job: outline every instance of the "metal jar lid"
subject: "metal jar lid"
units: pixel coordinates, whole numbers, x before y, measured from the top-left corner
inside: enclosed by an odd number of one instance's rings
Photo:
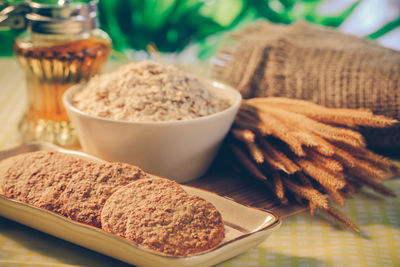
[[[99,27],[97,15],[97,0],[86,3],[79,3],[75,2],[71,3],[68,1],[58,1],[58,4],[45,4],[32,1],[28,2],[29,7],[31,12],[25,15],[30,29],[32,32],[46,34],[77,34],[89,31]]]
[[[28,1],[22,4],[9,6],[0,12],[0,28],[23,28],[27,26],[31,32],[45,34],[77,34],[89,31],[99,27],[97,15],[97,5],[98,1],[94,0],[86,3],[84,2],[73,2],[66,0],[58,0],[58,2],[54,4],[43,3],[36,1]]]

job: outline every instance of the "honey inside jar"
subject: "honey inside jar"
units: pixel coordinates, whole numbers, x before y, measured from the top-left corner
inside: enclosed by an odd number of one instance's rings
[[[58,144],[58,145],[67,146],[77,143],[74,131],[70,123],[62,103],[62,94],[72,85],[86,81],[99,72],[104,63],[108,57],[111,49],[111,44],[107,36],[102,35],[101,31],[96,32],[96,30],[92,32],[90,37],[84,39],[68,40],[63,36],[62,40],[56,40],[53,35],[51,39],[43,38],[43,36],[27,35],[17,39],[14,44],[14,52],[25,72],[27,77],[28,107],[25,117],[20,125],[20,131],[25,141],[36,140],[42,140]]]
[[[39,119],[58,121],[68,120],[66,113],[61,101],[64,91],[74,84],[86,81],[91,77],[97,73],[107,58],[110,50],[110,43],[105,40],[100,40],[94,37],[88,38],[89,39],[60,43],[54,42],[46,42],[47,46],[41,47],[33,47],[28,45],[21,40],[16,40],[14,47],[15,53],[20,63],[25,69],[28,80],[29,107],[27,117],[34,120]]]
[[[62,103],[62,97],[65,91],[73,85],[88,81],[91,77],[100,72],[112,49],[111,40],[107,34],[99,28],[97,13],[97,0],[85,1],[81,0],[50,2],[38,0],[28,1],[28,2],[21,6],[19,16],[23,15],[25,31],[15,39],[13,50],[26,75],[26,79],[28,98],[28,104],[26,112],[19,125],[20,136],[24,142],[35,141],[44,141],[71,148],[78,147],[79,142]]]

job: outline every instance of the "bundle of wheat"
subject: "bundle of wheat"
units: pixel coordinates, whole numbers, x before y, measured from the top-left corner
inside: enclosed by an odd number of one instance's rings
[[[340,205],[344,205],[346,197],[352,196],[358,189],[364,185],[384,195],[395,196],[390,189],[380,183],[386,179],[392,177],[399,172],[399,168],[394,162],[367,149],[363,136],[356,130],[358,126],[377,127],[384,127],[396,124],[396,120],[374,114],[367,110],[362,110],[327,108],[307,101],[284,98],[253,98],[244,101],[236,118],[230,137],[230,146],[239,163],[255,178],[261,181],[270,188],[282,203],[288,203],[288,195],[292,196],[295,201],[309,206],[312,215],[316,209],[321,209],[355,231],[359,230],[352,222],[329,204],[330,199]]]

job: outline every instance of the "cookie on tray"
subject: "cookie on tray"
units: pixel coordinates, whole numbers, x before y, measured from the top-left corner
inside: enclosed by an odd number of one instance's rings
[[[125,237],[126,225],[132,205],[137,207],[145,205],[148,202],[153,200],[156,196],[182,194],[186,194],[184,190],[176,182],[165,179],[157,178],[149,178],[147,179],[142,179],[132,183],[116,191],[106,202],[101,212],[101,219],[102,229],[110,233],[116,234],[122,237]]]
[[[202,252],[218,245],[224,239],[225,230],[221,214],[211,203],[197,196],[187,194],[177,183],[161,178],[148,178],[131,183],[115,192],[106,202],[101,215],[102,227],[105,231],[125,238],[140,246],[165,254],[175,256],[185,256]]]
[[[59,197],[71,178],[80,170],[82,165],[88,162],[67,154],[57,152],[45,151],[38,151],[21,154],[7,159],[1,165],[0,176],[1,174],[3,193],[6,197],[17,200],[42,208],[53,211],[59,210],[61,204]]]
[[[85,167],[80,174],[71,178],[60,198],[63,203],[62,209],[60,211],[63,215],[71,219],[97,227],[101,227],[100,212],[103,207],[105,202],[116,190],[125,185],[140,178],[147,177],[147,174],[139,168],[135,166],[123,163],[103,163]]]
[[[13,165],[14,157],[9,157],[11,158],[7,158],[0,161],[0,194],[3,195],[4,195],[4,179],[7,175],[8,177],[8,169]]]

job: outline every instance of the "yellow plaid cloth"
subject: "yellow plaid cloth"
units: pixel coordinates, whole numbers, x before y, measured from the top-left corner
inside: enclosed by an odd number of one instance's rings
[[[346,206],[340,209],[356,223],[361,229],[362,233],[358,234],[337,228],[319,216],[312,217],[307,213],[296,215],[285,219],[281,228],[259,246],[239,256],[222,263],[218,266],[400,266],[400,198],[382,198],[367,192],[362,192],[353,199],[347,201]],[[50,236],[0,217],[0,266],[129,266],[126,264]],[[24,79],[22,71],[13,59],[0,59],[0,149],[6,149],[18,144],[17,125],[26,104],[26,96]],[[400,179],[395,179],[386,183],[400,196]]]

